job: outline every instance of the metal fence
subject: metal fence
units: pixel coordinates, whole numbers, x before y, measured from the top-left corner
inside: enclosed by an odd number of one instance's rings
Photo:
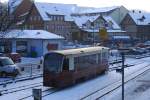
[[[18,66],[20,69],[21,75],[17,76],[19,77],[24,76],[32,77],[38,75],[42,75],[43,73],[43,66],[39,64],[19,64]]]
[[[9,76],[5,78],[2,78],[2,80],[0,80],[0,85],[3,85],[4,88],[5,86],[6,88],[7,84],[21,81],[28,80],[36,78],[42,77],[43,73],[43,66],[39,64],[17,64],[17,65],[20,69],[20,74],[16,77]]]

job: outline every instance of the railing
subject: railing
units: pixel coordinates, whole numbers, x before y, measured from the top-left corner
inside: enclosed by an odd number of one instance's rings
[[[27,63],[29,64],[18,64],[19,69],[20,67],[21,72],[21,76],[30,76],[31,77],[36,75],[43,74],[43,66],[39,64],[33,64]]]
[[[17,65],[20,69],[20,74],[16,77],[9,76],[6,78],[5,79],[5,80],[0,81],[0,85],[3,85],[3,87],[6,87],[7,84],[15,82],[23,81],[32,79],[40,77],[42,77],[43,73],[43,66],[39,64],[31,64],[27,63],[29,64],[17,64]]]

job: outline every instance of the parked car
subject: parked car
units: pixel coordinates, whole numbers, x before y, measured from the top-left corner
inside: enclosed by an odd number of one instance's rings
[[[0,53],[0,57],[4,57],[6,55],[4,53]]]
[[[18,63],[21,62],[21,55],[18,53],[8,53],[10,54],[6,54],[6,56],[11,58],[12,59],[14,63]]]
[[[20,73],[20,69],[15,65],[11,58],[7,57],[0,57],[0,76],[5,77],[8,75],[11,75],[15,77],[16,76]]]
[[[139,46],[139,48],[143,48],[148,47],[143,43],[139,43],[134,46],[138,48]]]
[[[139,48],[132,48],[126,53],[129,54],[134,55],[138,55],[146,53],[147,52],[143,49]]]
[[[21,62],[21,55],[18,53],[0,53],[0,57],[8,57],[12,59],[14,63],[17,63]]]
[[[141,54],[146,53],[149,51],[145,48],[141,48],[139,47],[135,49],[141,53]]]
[[[150,46],[149,46],[145,48],[149,53],[150,51]]]
[[[144,45],[149,46],[150,46],[150,41],[146,41],[144,44]]]

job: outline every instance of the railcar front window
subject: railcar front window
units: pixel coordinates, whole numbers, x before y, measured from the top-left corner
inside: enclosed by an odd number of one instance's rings
[[[60,72],[61,71],[63,58],[62,56],[54,54],[50,54],[52,55],[49,55],[45,58],[44,65],[45,68],[52,72]]]

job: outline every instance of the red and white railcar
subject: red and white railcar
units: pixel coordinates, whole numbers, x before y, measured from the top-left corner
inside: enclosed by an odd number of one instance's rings
[[[64,87],[77,83],[78,81],[88,79],[94,76],[96,76],[108,70],[108,66],[109,66],[108,62],[109,48],[97,46],[98,47],[91,47],[75,49],[63,50],[54,51],[47,53],[44,57],[44,61],[43,65],[44,67],[43,80],[43,84],[44,86],[53,87]]]

